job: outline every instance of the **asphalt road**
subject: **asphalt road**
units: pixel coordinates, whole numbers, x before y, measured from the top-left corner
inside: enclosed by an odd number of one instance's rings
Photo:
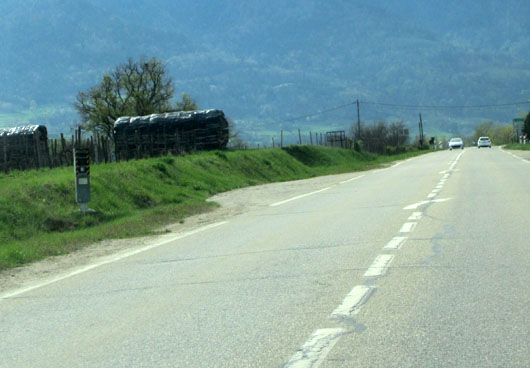
[[[518,159],[499,149],[468,149],[427,154],[390,168],[302,182],[276,184],[256,191],[262,206],[185,234],[169,234],[166,240],[109,258],[31,288],[0,294],[0,367],[417,367],[529,367],[530,361],[530,162]]]

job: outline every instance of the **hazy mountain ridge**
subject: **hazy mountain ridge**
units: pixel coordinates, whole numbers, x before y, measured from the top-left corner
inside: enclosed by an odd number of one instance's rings
[[[204,0],[175,2],[167,0],[138,0],[133,8],[128,1],[85,0],[71,3],[63,0],[41,0],[22,4],[8,0],[0,6],[4,19],[0,27],[0,114],[8,107],[14,110],[26,108],[32,100],[39,104],[70,104],[77,92],[96,83],[102,74],[130,56],[157,56],[166,62],[174,78],[177,91],[191,93],[202,107],[222,108],[234,119],[275,129],[283,120],[358,99],[409,104],[477,104],[526,100],[530,94],[530,43],[528,39],[530,4],[516,0],[482,2],[449,0],[440,4],[436,1],[401,1],[395,4],[384,1],[346,1],[292,0],[288,6],[278,0],[266,2],[229,0],[216,3]],[[432,122],[441,130],[469,131],[469,126],[462,123],[487,118],[506,120],[514,113],[510,111],[458,111],[452,112],[431,112]],[[364,106],[362,118],[367,120],[396,118],[415,119],[416,111],[400,111]],[[345,110],[296,124],[343,125],[354,119],[353,110]]]

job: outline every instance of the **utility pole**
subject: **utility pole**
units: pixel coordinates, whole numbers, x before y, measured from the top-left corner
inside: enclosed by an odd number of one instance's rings
[[[423,126],[421,112],[419,115],[419,135],[420,147],[423,148],[424,135],[423,130]]]
[[[356,101],[357,111],[357,121],[358,129],[357,136],[357,140],[360,140],[361,138],[361,132],[360,115],[360,106],[358,98]]]

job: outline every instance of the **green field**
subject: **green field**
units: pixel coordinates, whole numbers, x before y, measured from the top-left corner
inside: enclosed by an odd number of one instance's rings
[[[82,215],[74,201],[75,191],[72,167],[0,174],[0,270],[17,266],[49,256],[65,254],[102,239],[140,236],[154,233],[164,225],[181,221],[188,216],[214,208],[215,204],[205,202],[207,198],[217,193],[247,186],[273,182],[307,178],[320,175],[366,170],[393,161],[421,154],[416,152],[393,156],[379,156],[347,150],[307,146],[293,146],[282,149],[272,149],[204,152],[182,156],[171,156],[125,162],[95,165],[91,169],[91,180],[92,200],[89,205],[96,213]]]

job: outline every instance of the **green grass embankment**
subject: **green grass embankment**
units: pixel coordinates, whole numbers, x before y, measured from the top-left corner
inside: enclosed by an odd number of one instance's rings
[[[530,150],[530,143],[525,144],[521,144],[513,143],[512,144],[508,144],[504,146],[505,149],[518,150]]]
[[[97,211],[83,216],[74,201],[75,191],[72,167],[36,171],[16,172],[0,175],[0,270],[17,266],[49,256],[65,254],[102,239],[138,236],[152,234],[166,224],[181,221],[188,216],[209,210],[216,205],[205,201],[214,194],[237,188],[258,184],[307,178],[322,175],[358,171],[376,167],[384,163],[421,154],[416,152],[393,156],[379,156],[347,150],[305,146],[294,146],[283,149],[267,149],[229,152],[221,151],[206,152],[176,157],[172,156],[125,162],[97,165],[91,167],[91,208]]]

